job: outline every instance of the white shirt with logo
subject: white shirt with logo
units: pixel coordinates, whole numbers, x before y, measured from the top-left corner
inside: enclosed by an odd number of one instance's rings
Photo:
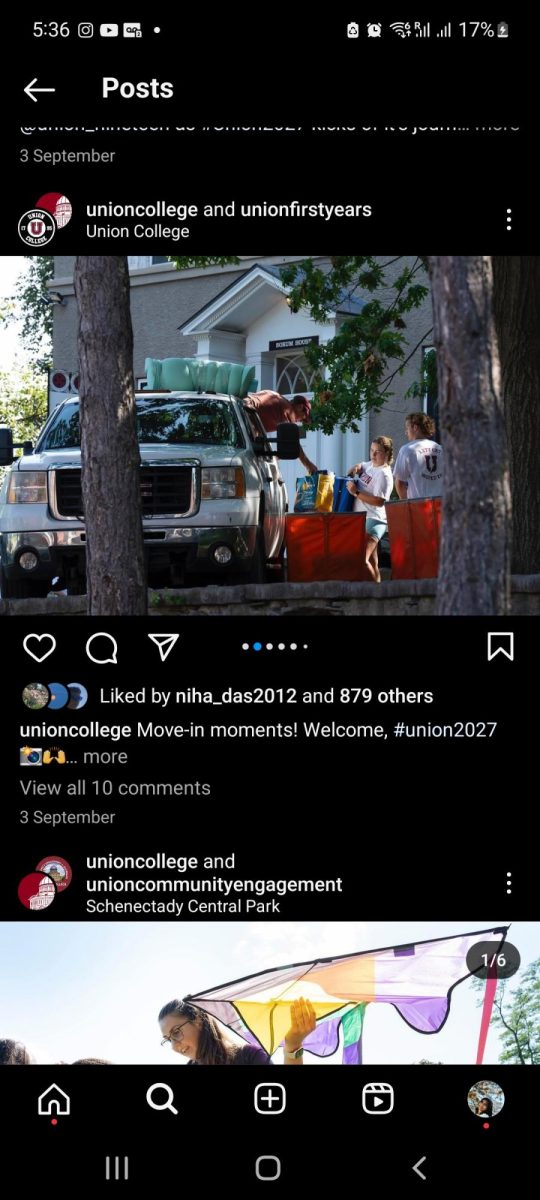
[[[361,464],[361,471],[358,477],[362,487],[375,496],[379,496],[385,501],[389,499],[393,489],[393,480],[391,468],[386,465],[382,467],[373,466],[370,461]],[[354,499],[354,511],[365,511],[369,517],[387,523],[387,518],[384,502],[379,506],[365,504],[359,496]]]
[[[407,484],[407,498],[411,499],[441,496],[443,491],[443,450],[439,444],[427,438],[410,441],[402,446],[399,451],[394,469],[394,477]]]

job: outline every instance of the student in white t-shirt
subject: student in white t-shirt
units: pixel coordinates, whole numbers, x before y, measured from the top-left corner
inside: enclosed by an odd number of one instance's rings
[[[354,511],[363,511],[367,512],[366,527],[366,566],[374,582],[381,582],[378,560],[378,544],[387,529],[387,521],[385,503],[389,499],[393,489],[393,478],[391,468],[393,460],[393,444],[391,439],[383,435],[373,440],[370,449],[370,461],[357,464],[347,473],[354,477],[347,485],[347,489],[354,497]]]
[[[396,490],[401,500],[441,496],[443,491],[443,451],[441,446],[433,440],[435,424],[431,417],[422,412],[408,414],[405,424],[405,432],[409,442],[399,449],[394,470],[394,478]]]

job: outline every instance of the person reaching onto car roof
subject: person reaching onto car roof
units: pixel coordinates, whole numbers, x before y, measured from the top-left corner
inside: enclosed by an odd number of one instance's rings
[[[275,433],[279,424],[286,422],[301,424],[307,424],[311,419],[311,403],[308,398],[302,395],[295,395],[290,400],[282,396],[277,392],[267,390],[248,394],[245,403],[248,407],[255,409],[259,416],[266,433]],[[317,467],[307,457],[302,449],[300,449],[299,460],[309,474],[317,473]]]

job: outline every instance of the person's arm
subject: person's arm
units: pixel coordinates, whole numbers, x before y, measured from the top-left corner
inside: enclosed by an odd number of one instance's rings
[[[296,1053],[302,1049],[303,1042],[316,1027],[316,1018],[314,1009],[310,1001],[302,998],[292,1003],[290,1009],[291,1025],[284,1039],[284,1065],[302,1065],[303,1061],[302,1055],[295,1057]]]
[[[407,446],[403,446],[399,450],[393,473],[394,477],[394,485],[400,500],[407,500],[407,481],[410,475],[407,451]]]
[[[376,496],[369,492],[353,480],[352,480],[346,484],[348,492],[352,495],[368,505],[379,507],[385,503],[385,500],[383,496]]]
[[[300,449],[299,456],[299,460],[308,472],[310,474],[316,473],[318,469],[316,465],[311,462],[307,457],[302,449]]]

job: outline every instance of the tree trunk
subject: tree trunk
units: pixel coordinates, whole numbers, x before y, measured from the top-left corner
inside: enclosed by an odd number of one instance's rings
[[[503,407],[500,392],[500,366],[492,307],[492,262],[487,256],[430,256],[430,264],[438,367],[441,438],[444,450],[444,493],[440,567],[436,611],[441,615],[504,615],[510,611],[510,531],[511,509],[508,460]]]
[[[513,507],[512,570],[517,573],[540,573],[540,488],[538,484],[540,438],[540,256],[494,256],[493,261],[494,287],[494,313],[498,337],[509,450]]]
[[[132,358],[133,342],[129,300],[129,276],[126,256],[91,256],[76,257],[74,281],[79,311],[79,331],[78,338],[81,408],[82,490],[86,532],[88,611],[90,615],[114,615],[147,614],[147,604],[141,512],[139,469],[140,457],[137,439]]]

